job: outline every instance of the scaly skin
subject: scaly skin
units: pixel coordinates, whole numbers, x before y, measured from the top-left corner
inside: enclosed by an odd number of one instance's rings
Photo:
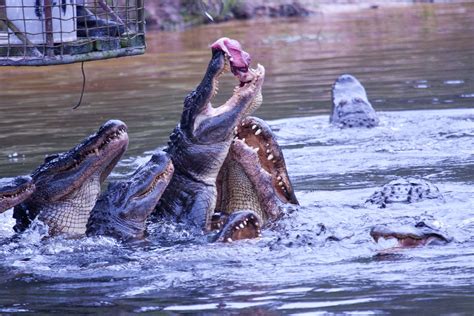
[[[261,90],[264,78],[264,67],[259,65],[255,70],[248,68],[249,56],[243,53],[237,41],[223,39],[213,44],[212,57],[205,75],[198,87],[186,97],[180,124],[176,127],[171,135],[169,144],[165,151],[170,155],[175,171],[169,186],[165,191],[157,206],[157,213],[166,216],[170,216],[176,220],[192,224],[200,229],[210,230],[211,218],[216,202],[216,179],[219,171],[226,157],[232,141],[234,128],[242,119],[256,109],[261,104]],[[231,70],[241,83],[236,87],[232,96],[225,104],[217,108],[213,108],[210,101],[217,91],[218,77],[225,71],[226,63],[230,63]],[[223,49],[227,45],[231,48],[229,57]],[[236,60],[239,64],[233,65],[232,59]]]
[[[378,225],[372,228],[370,232],[371,237],[377,242],[380,238],[389,239],[396,239],[398,242],[398,246],[402,248],[409,247],[415,247],[427,245],[443,245],[452,241],[452,239],[439,230],[429,226],[423,222],[419,222],[412,226],[398,226]]]
[[[261,227],[279,218],[289,206],[298,204],[287,170],[283,154],[270,127],[262,120],[255,117],[246,117],[236,128],[236,135],[226,160],[219,174],[218,181],[218,196],[217,211],[221,212],[214,215],[213,229],[222,229],[218,235],[218,240],[225,241],[232,241],[238,239],[259,237]]]
[[[26,199],[31,196],[35,189],[35,186],[32,181],[31,177],[27,176],[20,176],[12,178],[4,178],[0,179],[0,214],[20,203]]]
[[[368,100],[365,89],[359,81],[354,77],[348,74],[343,74],[334,83],[332,91],[332,107],[330,117],[330,123],[343,128],[350,127],[363,127],[370,128],[379,125],[379,120],[375,111]]]
[[[129,179],[110,183],[107,190],[101,195],[91,213],[87,226],[87,236],[101,235],[110,236],[123,241],[129,241],[141,239],[145,238],[146,220],[153,211],[157,203],[172,177],[174,170],[171,160],[164,152],[158,152],[152,156],[150,160],[139,168]]]
[[[425,199],[434,199],[442,197],[439,190],[434,184],[426,180],[418,178],[407,178],[405,179],[401,178],[392,181],[384,185],[381,190],[379,190],[372,194],[366,202],[377,205],[381,208],[385,208],[388,204],[397,203],[412,203],[421,201]]]
[[[90,136],[75,147],[67,152],[50,156],[46,158],[44,163],[33,172],[32,177],[37,190],[28,199],[14,208],[14,218],[18,221],[14,228],[17,233],[27,228],[32,220],[37,217],[49,226],[49,236],[62,234],[68,236],[79,236],[85,234],[87,222],[91,211],[94,206],[100,191],[100,186],[112,170],[128,146],[127,126],[122,121],[109,121],[100,127],[97,133]]]

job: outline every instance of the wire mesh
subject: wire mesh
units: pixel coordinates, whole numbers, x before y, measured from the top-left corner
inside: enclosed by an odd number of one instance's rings
[[[144,53],[145,47],[144,12],[144,0],[0,0],[0,65],[51,65],[135,55]]]

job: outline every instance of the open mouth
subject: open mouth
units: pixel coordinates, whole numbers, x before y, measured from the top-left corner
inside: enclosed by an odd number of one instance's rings
[[[450,239],[442,235],[432,228],[421,222],[412,227],[410,226],[402,226],[393,228],[383,225],[376,226],[371,229],[370,234],[374,241],[378,243],[380,239],[389,240],[393,239],[397,241],[397,245],[394,247],[407,248],[416,247],[433,244],[445,244],[451,241]]]
[[[274,190],[280,200],[285,203],[289,203],[298,204],[288,175],[283,154],[269,126],[263,121],[254,117],[248,117],[243,119],[239,125],[235,129],[235,140],[240,140],[243,145],[242,148],[248,152],[252,151],[256,153],[258,158],[258,162],[263,170],[265,170],[271,177]]]
[[[259,63],[256,69],[248,68],[245,76],[236,76],[239,80],[239,84],[235,86],[232,97],[224,104],[216,108],[212,107],[211,100],[209,100],[207,111],[208,116],[217,116],[226,112],[233,108],[236,103],[232,98],[243,96],[248,93],[256,93],[246,111],[246,114],[249,114],[256,110],[261,104],[263,100],[261,92],[261,85],[257,84],[261,82],[264,75],[264,68]],[[229,56],[225,55],[225,64],[221,71],[213,78],[212,93],[212,98],[218,94],[219,88],[219,78],[231,68],[232,70],[232,64],[229,60]],[[241,81],[243,77],[245,81]]]
[[[226,222],[222,229],[218,234],[217,241],[224,242],[230,242],[243,239],[252,239],[261,237],[261,230],[262,224],[261,220],[258,215],[251,211],[240,211],[234,213],[228,217]]]
[[[247,116],[258,108],[261,104],[263,99],[261,92],[265,71],[264,67],[260,64],[254,69],[250,67],[250,55],[244,51],[242,49],[237,41],[224,38],[217,41],[211,46],[213,51],[213,56],[215,63],[219,68],[212,77],[210,92],[204,106],[197,114],[194,121],[194,131],[197,131],[202,122],[210,118],[222,117],[228,114],[239,106],[239,113],[235,113],[239,118]],[[235,87],[232,95],[223,105],[216,107],[212,106],[211,99],[216,96],[219,90],[219,79],[224,73],[231,71],[239,82]],[[216,52],[222,52],[221,56],[220,64],[216,58]]]
[[[378,243],[379,239],[382,238],[386,240],[388,240],[393,239],[397,241],[397,245],[394,247],[405,248],[406,248],[422,246],[428,243],[428,238],[424,238],[416,236],[398,235],[379,235],[381,236],[373,237],[376,242]]]
[[[155,191],[159,185],[160,184],[168,184],[173,174],[174,170],[173,164],[169,161],[166,167],[163,171],[156,175],[150,183],[144,190],[139,192],[132,197],[134,199],[142,199],[146,197]]]

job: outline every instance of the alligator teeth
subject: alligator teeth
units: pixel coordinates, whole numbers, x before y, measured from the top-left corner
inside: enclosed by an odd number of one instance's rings
[[[245,225],[242,223],[238,226],[243,229],[244,227],[245,229]]]
[[[284,183],[282,182],[280,182],[277,184],[283,187]]]
[[[99,149],[97,148],[96,147],[94,151],[97,156],[99,156]]]
[[[224,68],[223,71],[226,72],[230,71],[230,65],[226,57]]]
[[[272,160],[274,157],[271,153],[267,158],[267,160]]]
[[[227,242],[232,242],[233,241],[232,238],[228,237],[230,238],[227,238]]]
[[[267,147],[271,146],[267,143],[267,144],[264,145]]]
[[[282,179],[281,175],[280,177],[279,175],[277,178],[278,181],[281,181]]]
[[[235,226],[234,228],[235,230],[239,230],[241,228],[239,226]]]
[[[272,150],[268,149],[267,148],[266,153],[271,153],[271,151]]]
[[[263,234],[259,233],[258,232],[257,237],[262,237],[262,235]]]
[[[258,126],[254,125],[253,124],[252,129],[256,129],[257,127]]]
[[[262,131],[263,130],[259,129],[255,132],[255,136],[256,134],[258,136]]]

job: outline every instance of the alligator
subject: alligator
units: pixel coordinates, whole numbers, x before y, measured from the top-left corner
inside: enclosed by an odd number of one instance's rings
[[[374,109],[368,100],[366,92],[362,85],[354,76],[347,74],[342,74],[335,82],[332,88],[332,107],[330,117],[330,123],[342,128],[361,127],[369,128],[377,126],[379,123],[379,119]]]
[[[173,165],[169,157],[164,152],[159,152],[154,154],[148,162],[140,167],[129,179],[110,183],[107,189],[99,198],[91,213],[87,226],[86,234],[89,236],[101,235],[113,237],[124,242],[142,239],[145,237],[146,221],[154,209],[163,192],[170,181],[174,171]]]
[[[405,226],[382,225],[378,225],[372,228],[370,232],[371,237],[377,242],[378,242],[380,238],[389,239],[396,239],[398,242],[398,247],[404,248],[407,247],[414,247],[428,245],[445,245],[453,240],[444,233],[438,229],[432,227],[421,221],[412,226],[404,225]]]
[[[262,226],[275,221],[283,215],[288,207],[298,204],[292,185],[287,172],[285,160],[282,152],[270,127],[261,119],[254,117],[246,117],[235,129],[235,136],[228,155],[218,175],[217,182],[218,196],[217,200],[216,211],[213,215],[212,228],[220,230],[217,236],[218,241],[230,242],[239,239],[259,237]]]
[[[157,215],[168,216],[179,222],[186,222],[201,230],[207,231],[211,230],[212,215],[216,205],[217,194],[216,181],[218,173],[224,163],[233,139],[234,129],[241,121],[245,117],[251,114],[262,102],[261,88],[264,80],[265,68],[259,64],[256,69],[249,68],[250,55],[243,51],[238,41],[222,37],[211,46],[212,56],[203,79],[196,89],[185,98],[183,111],[180,122],[173,131],[165,151],[169,154],[175,168],[174,174],[169,185],[163,194],[157,206]],[[229,69],[239,81],[229,100],[215,109],[210,102],[213,96],[217,93],[219,76]]]
[[[436,199],[442,197],[442,196],[438,188],[432,183],[426,180],[419,178],[409,177],[411,178],[401,178],[391,181],[383,186],[382,189],[375,192],[365,202],[377,205],[381,208],[385,208],[387,204],[396,203],[411,203],[420,201],[426,199]]]
[[[0,214],[20,203],[26,199],[31,196],[35,189],[35,186],[30,176],[20,176],[12,178],[4,178],[0,179]]]
[[[87,222],[91,211],[95,204],[99,194],[101,185],[110,173],[128,146],[127,126],[122,122],[117,120],[111,120],[101,126],[98,132],[85,139],[75,147],[66,152],[46,157],[44,163],[37,168],[31,175],[36,188],[35,192],[25,201],[14,208],[14,216],[16,220],[15,231],[20,232],[26,229],[33,219],[37,218],[48,225],[50,237],[61,234],[72,237],[85,234]]]

